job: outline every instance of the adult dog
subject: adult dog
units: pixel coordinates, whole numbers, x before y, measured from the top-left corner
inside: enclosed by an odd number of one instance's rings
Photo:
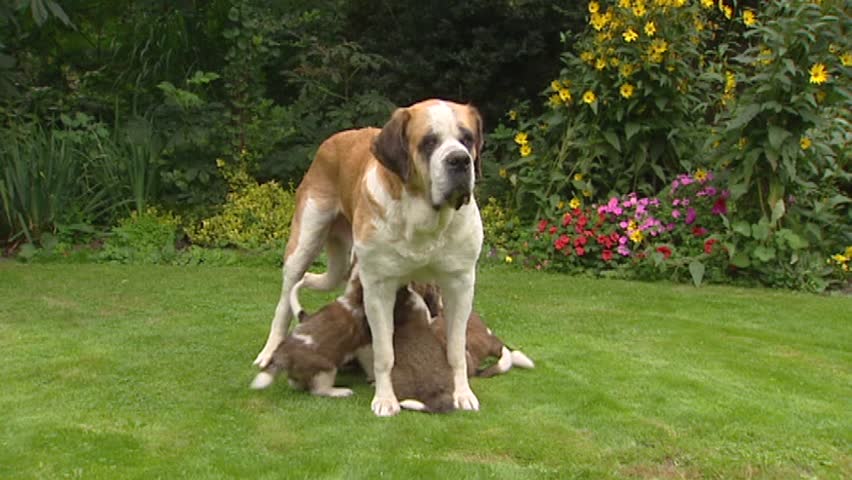
[[[396,415],[400,408],[392,386],[390,373],[394,363],[393,340],[393,310],[397,289],[412,280],[436,282],[442,288],[447,326],[447,359],[453,371],[453,398],[456,409],[479,410],[479,401],[469,387],[465,353],[466,324],[471,310],[475,279],[475,265],[481,249],[483,234],[479,209],[473,197],[474,178],[481,174],[482,120],[476,108],[434,98],[395,111],[382,129],[370,128],[340,132],[323,142],[296,192],[296,208],[285,253],[282,290],[266,345],[254,361],[260,367],[266,366],[279,343],[286,336],[292,315],[289,292],[302,277],[306,287],[329,291],[344,281],[349,268],[352,248],[359,262],[366,311],[372,335],[376,388],[371,407],[376,416]],[[324,274],[304,273],[325,245],[329,266]]]

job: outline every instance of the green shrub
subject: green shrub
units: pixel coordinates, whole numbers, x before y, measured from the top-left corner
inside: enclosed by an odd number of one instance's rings
[[[258,184],[253,181],[238,181],[231,179],[232,185],[237,184],[228,196],[220,213],[201,222],[201,226],[190,229],[189,236],[194,244],[213,247],[237,247],[246,249],[281,248],[289,235],[289,229],[295,207],[295,195],[292,189],[282,189],[276,181]]]
[[[121,263],[168,264],[176,257],[175,245],[177,238],[179,219],[170,213],[159,212],[156,208],[149,208],[143,212],[132,212],[130,216],[120,220],[117,226],[113,227],[100,255],[100,260]]]

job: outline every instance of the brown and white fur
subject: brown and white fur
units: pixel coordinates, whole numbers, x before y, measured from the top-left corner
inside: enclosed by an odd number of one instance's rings
[[[251,385],[252,389],[262,389],[270,386],[280,371],[286,371],[292,387],[308,391],[316,396],[344,397],[353,394],[351,389],[334,387],[337,369],[356,356],[370,349],[370,334],[363,308],[362,287],[357,275],[357,268],[353,268],[353,272],[344,294],[312,315],[305,314],[302,310],[297,297],[301,282],[293,288],[294,304],[298,308],[297,315],[301,323],[281,342],[273,353],[270,363],[256,376]]]
[[[480,156],[483,142],[482,121],[475,107],[434,99],[397,109],[382,129],[370,128],[340,132],[323,142],[297,190],[295,212],[285,254],[282,289],[267,341],[254,363],[265,368],[288,331],[291,318],[290,291],[304,277],[306,287],[330,291],[344,281],[352,248],[359,259],[365,307],[372,336],[376,382],[371,408],[378,417],[396,415],[400,407],[391,382],[391,373],[394,363],[393,334],[393,305],[397,289],[414,280],[436,282],[443,289],[447,325],[447,359],[453,370],[453,397],[456,408],[478,411],[479,401],[469,387],[465,351],[466,324],[471,310],[475,279],[475,266],[480,253],[483,236],[481,218],[473,194],[474,178],[480,171]],[[328,257],[328,270],[323,274],[304,274],[324,246]]]
[[[513,367],[530,369],[534,368],[534,362],[520,350],[510,350],[500,338],[494,335],[477,312],[472,311],[468,320],[466,338],[466,351],[469,376],[489,377],[507,372]],[[414,288],[423,298],[430,312],[432,329],[441,342],[446,342],[446,321],[443,315],[443,307],[440,289],[434,285],[428,284],[415,284]],[[481,367],[486,360],[493,357],[499,359],[492,366],[482,369]]]

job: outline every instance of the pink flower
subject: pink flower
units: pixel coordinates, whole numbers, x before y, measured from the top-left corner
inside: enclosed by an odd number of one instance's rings
[[[727,209],[726,200],[724,195],[718,198],[715,202],[712,208],[711,213],[715,215],[722,215],[727,214]]]
[[[618,246],[616,250],[620,255],[625,256],[629,256],[631,252],[630,251],[630,250],[626,245],[622,244]],[[624,238],[626,241],[626,237],[621,237]]]
[[[681,214],[681,213],[678,209],[674,209],[671,214],[672,217],[676,219],[680,218]]]
[[[687,225],[691,225],[696,220],[697,214],[697,213],[694,208],[690,207],[687,212],[686,219],[685,217],[685,222]]]

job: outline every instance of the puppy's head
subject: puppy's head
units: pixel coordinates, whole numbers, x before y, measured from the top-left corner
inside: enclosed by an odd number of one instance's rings
[[[472,106],[441,100],[427,100],[408,107],[397,109],[374,142],[373,153],[385,167],[397,174],[408,188],[425,192],[434,208],[438,209],[447,206],[457,209],[471,200],[475,180],[481,173],[481,154],[483,143],[482,119],[478,111]]]

